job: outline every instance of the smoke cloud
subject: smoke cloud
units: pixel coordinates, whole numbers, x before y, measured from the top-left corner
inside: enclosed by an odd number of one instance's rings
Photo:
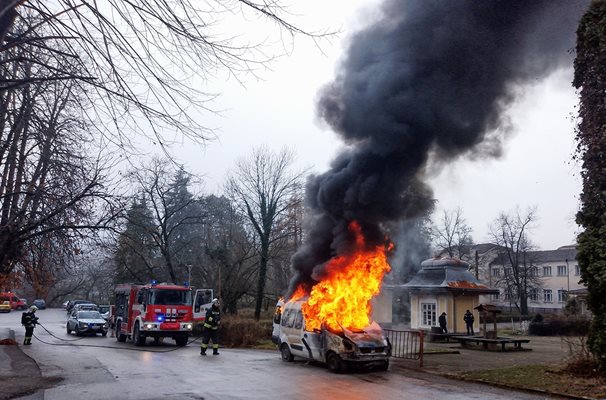
[[[318,104],[318,114],[349,146],[332,163],[328,172],[310,178],[307,185],[306,199],[310,215],[306,223],[307,240],[292,260],[295,276],[291,284],[291,293],[300,283],[309,289],[322,275],[324,265],[330,258],[348,251],[354,242],[347,228],[350,221],[357,220],[370,245],[374,246],[383,242],[390,224],[424,215],[433,207],[433,193],[424,180],[424,173],[429,162],[443,166],[462,156],[497,157],[501,154],[501,143],[509,127],[503,113],[512,103],[519,88],[543,78],[559,68],[571,66],[576,26],[588,4],[588,0],[449,0],[387,0],[381,6],[381,18],[350,38],[348,49],[334,81],[321,91]]]

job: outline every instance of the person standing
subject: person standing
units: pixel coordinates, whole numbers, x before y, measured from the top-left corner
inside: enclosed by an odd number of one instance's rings
[[[25,328],[25,332],[24,345],[31,345],[31,340],[36,323],[37,325],[38,317],[34,314],[37,310],[37,306],[31,306],[27,311],[22,313],[21,323]]]
[[[467,333],[468,336],[472,336],[475,334],[473,326],[475,319],[474,315],[468,309],[464,315],[464,320],[466,325]]]
[[[446,314],[444,311],[439,317],[438,321],[439,323],[440,328],[442,329],[443,333],[448,333],[447,324]]]
[[[212,300],[211,308],[208,309],[206,313],[202,336],[203,336],[201,347],[200,355],[205,356],[209,341],[212,341],[213,355],[219,355],[218,349],[219,347],[218,332],[221,316],[219,300],[216,298]]]

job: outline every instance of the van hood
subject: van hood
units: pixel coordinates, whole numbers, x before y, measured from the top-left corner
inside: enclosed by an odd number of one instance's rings
[[[383,331],[381,327],[377,323],[373,321],[369,326],[363,329],[359,330],[350,330],[342,327],[344,336],[361,347],[385,346],[385,339]]]

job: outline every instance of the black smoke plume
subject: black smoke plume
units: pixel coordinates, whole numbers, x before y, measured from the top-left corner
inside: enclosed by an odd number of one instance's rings
[[[433,205],[432,191],[423,180],[428,163],[443,165],[462,156],[481,157],[498,157],[501,152],[501,141],[509,126],[503,114],[515,99],[516,90],[543,78],[559,68],[571,66],[576,27],[588,0],[387,0],[381,6],[381,17],[373,24],[351,37],[345,58],[334,81],[320,93],[318,113],[343,139],[348,146],[332,163],[329,171],[310,178],[307,185],[306,199],[310,214],[306,226],[306,241],[293,258],[294,277],[290,291],[302,284],[308,289],[322,277],[322,268],[331,257],[348,251],[353,244],[347,228],[352,219],[358,221],[370,245],[381,244],[390,223],[426,215]]]

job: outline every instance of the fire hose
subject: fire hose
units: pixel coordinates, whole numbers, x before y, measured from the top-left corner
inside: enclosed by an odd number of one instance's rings
[[[45,341],[40,338],[34,334],[32,335],[40,342],[48,345],[57,346],[64,346],[83,347],[106,348],[120,350],[126,350],[143,352],[162,353],[175,351],[183,348],[190,344],[195,342],[201,338],[198,337],[190,340],[184,345],[169,349],[163,350],[156,350],[144,349],[128,347],[120,347],[103,345],[83,344],[75,344],[70,342],[75,342],[85,338],[71,339],[65,339],[57,336],[50,331],[41,323],[37,323],[37,325],[41,326],[49,335],[57,339],[67,343],[54,343]]]

